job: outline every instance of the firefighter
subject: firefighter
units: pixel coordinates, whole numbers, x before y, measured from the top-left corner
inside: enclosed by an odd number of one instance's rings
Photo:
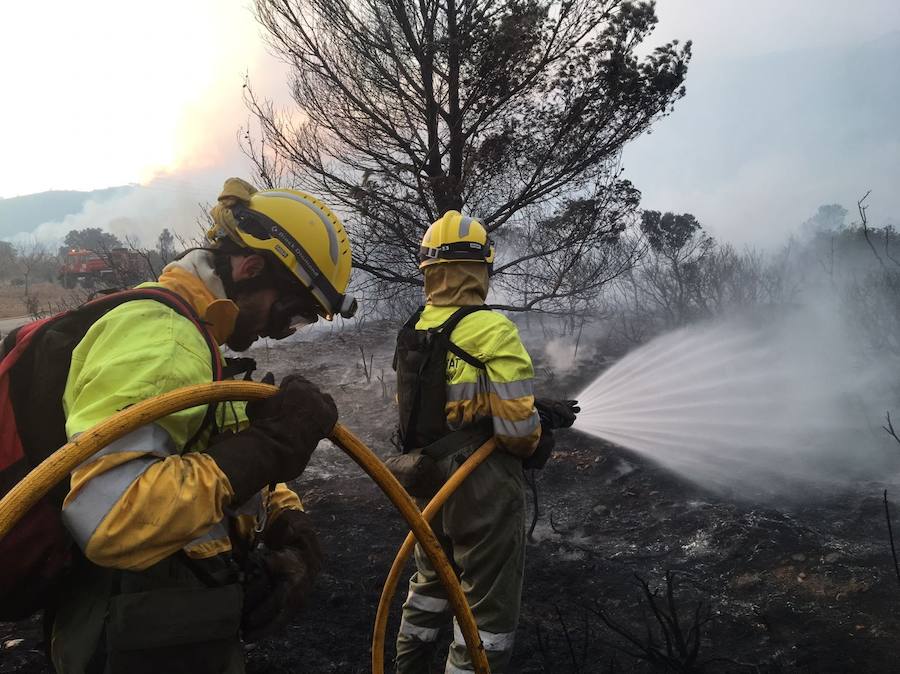
[[[420,266],[424,274],[426,305],[401,329],[395,358],[403,455],[426,459],[437,471],[437,483],[444,482],[487,437],[495,437],[499,448],[465,480],[431,524],[457,571],[493,672],[505,672],[511,657],[520,610],[525,548],[525,500],[523,467],[542,467],[553,447],[550,418],[558,427],[571,426],[576,408],[566,402],[548,402],[544,407],[552,412],[543,428],[533,394],[533,367],[514,322],[484,305],[495,251],[481,222],[451,210],[427,229],[420,247]],[[416,573],[411,578],[396,644],[396,669],[402,674],[429,672],[440,629],[448,623],[451,609],[443,587],[422,548],[415,546]],[[460,629],[453,619],[453,639],[446,662],[446,672],[465,672],[473,669]],[[420,464],[414,474],[424,474]]]
[[[316,536],[298,497],[283,483],[300,476],[318,442],[330,433],[338,417],[333,399],[302,377],[288,376],[274,397],[245,405],[218,405],[212,425],[205,406],[173,414],[122,437],[74,470],[63,506],[63,523],[80,551],[59,595],[52,624],[52,660],[57,672],[243,672],[242,640],[254,640],[284,625],[303,601],[322,562]],[[302,325],[355,313],[355,300],[345,294],[351,271],[350,246],[341,223],[322,202],[294,190],[257,190],[244,180],[229,179],[211,212],[210,247],[191,251],[165,268],[157,283],[186,300],[208,327],[216,343],[244,351],[259,337],[283,338]],[[214,367],[209,346],[193,322],[157,301],[137,300],[122,304],[96,320],[74,350],[63,399],[67,435],[71,439],[129,405],[183,386],[210,382]]]

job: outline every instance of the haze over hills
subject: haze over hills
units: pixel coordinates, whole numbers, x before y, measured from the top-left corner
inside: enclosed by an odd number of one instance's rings
[[[900,104],[900,70],[892,66],[900,60],[900,33],[895,31],[869,42],[828,47],[801,48],[722,61],[706,56],[698,43],[687,81],[687,94],[671,116],[658,122],[651,133],[626,147],[623,159],[625,174],[643,192],[643,208],[694,213],[709,232],[727,242],[778,246],[823,204],[840,203],[854,215],[856,200],[871,188],[869,221],[876,226],[900,221],[900,127],[895,120]],[[223,178],[246,171],[246,167],[206,166],[203,176],[178,173],[139,187],[122,186],[85,192],[53,191],[0,200],[0,240],[34,233],[38,238],[59,241],[71,228],[96,227],[152,242],[164,226],[173,231],[190,232],[203,204],[213,200]]]
[[[642,207],[692,213],[716,236],[735,243],[776,244],[822,204],[839,202],[855,216],[856,200],[871,188],[869,218],[876,226],[900,219],[900,126],[897,122],[900,95],[900,31],[862,44],[792,50],[718,62],[701,58],[702,45],[698,45],[697,62],[690,65],[685,98],[677,103],[673,114],[654,126],[652,134],[640,138],[624,150],[625,175],[643,192]]]
[[[49,191],[4,199],[0,197],[0,240],[8,238],[20,233],[32,232],[40,225],[47,222],[61,221],[67,216],[81,212],[88,201],[103,201],[122,196],[134,189],[129,186],[118,186],[88,191]]]

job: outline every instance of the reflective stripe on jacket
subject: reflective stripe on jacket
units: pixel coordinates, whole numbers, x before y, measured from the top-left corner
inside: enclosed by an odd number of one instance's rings
[[[231,549],[226,514],[233,491],[227,478],[210,456],[194,451],[185,454],[186,445],[202,425],[207,408],[199,407],[169,415],[114,442],[72,472],[70,490],[63,504],[63,521],[89,560],[104,566],[133,570],[145,569],[183,548],[193,557],[209,557]],[[74,351],[63,400],[68,438],[72,438],[129,405],[183,386],[212,381],[212,364],[208,346],[191,321],[152,299],[121,304],[94,323]],[[166,268],[159,284],[182,295],[209,324],[218,342],[226,340],[233,326],[236,308],[230,301],[219,299],[198,276],[177,265]],[[239,532],[250,532],[259,516],[274,516],[284,508],[301,508],[298,496],[281,484],[270,497],[251,500],[237,511]],[[235,427],[246,422],[243,403],[225,404],[216,410],[220,427]],[[209,437],[203,437],[194,449],[204,450]],[[195,265],[203,266],[204,259],[193,254]],[[268,513],[263,513],[263,502],[268,504]]]
[[[540,438],[540,424],[538,415],[534,407],[532,362],[520,338],[515,324],[502,314],[494,311],[478,311],[463,318],[451,335],[451,341],[486,365],[483,371],[449,352],[447,363],[447,396],[446,411],[449,428],[456,429],[477,419],[491,416],[496,439],[502,448],[518,457],[527,457],[533,452]],[[424,309],[415,329],[422,330],[437,327],[447,320],[459,307],[453,306],[436,306],[428,304]]]

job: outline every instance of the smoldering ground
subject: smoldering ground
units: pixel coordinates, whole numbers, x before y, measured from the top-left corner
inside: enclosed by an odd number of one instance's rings
[[[523,613],[516,639],[515,672],[610,672],[659,670],[599,618],[601,613],[635,637],[665,651],[665,637],[634,574],[645,580],[665,610],[665,571],[675,569],[673,596],[685,636],[691,629],[697,607],[712,619],[700,626],[698,655],[685,666],[712,672],[890,671],[894,661],[898,588],[893,574],[879,483],[857,483],[856,488],[787,506],[733,499],[685,479],[643,455],[576,432],[560,432],[553,460],[536,477],[539,516],[527,550]],[[247,649],[250,672],[368,672],[369,641],[381,585],[406,531],[401,519],[374,485],[337,449],[324,444],[296,485],[318,525],[328,560],[307,609],[283,634]],[[335,395],[342,420],[382,456],[394,450],[390,443],[396,411],[390,372],[394,323],[370,323],[355,331],[331,332],[327,327],[287,344],[263,344],[251,351],[261,369],[280,376],[297,370]],[[556,369],[541,347],[549,341],[538,321],[521,325],[527,346],[534,356],[539,394],[566,397],[582,389],[605,364],[604,344],[582,339],[572,368]],[[39,622],[0,626],[1,641],[14,644],[0,651],[1,672],[51,672],[39,649]],[[402,597],[396,597],[391,613],[387,657],[390,662]],[[546,323],[547,334],[566,341],[574,336]]]

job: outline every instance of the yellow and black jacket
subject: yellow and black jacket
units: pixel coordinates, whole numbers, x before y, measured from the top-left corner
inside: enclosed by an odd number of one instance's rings
[[[72,472],[70,490],[63,504],[63,522],[88,559],[101,566],[134,571],[145,569],[181,550],[194,559],[206,559],[232,550],[231,533],[247,538],[258,525],[275,518],[282,510],[302,508],[298,496],[282,484],[269,493],[262,493],[233,512],[228,507],[233,492],[228,480],[212,458],[200,451],[186,451],[188,442],[201,427],[207,409],[200,407],[173,414],[117,440]],[[208,383],[213,378],[208,346],[191,321],[153,299],[127,302],[106,314],[92,326],[74,352],[63,400],[67,435],[71,439],[129,405],[186,385]],[[205,251],[197,251],[166,268],[158,284],[181,295],[210,326],[217,343],[225,343],[233,328],[238,309],[226,296]],[[219,405],[217,426],[234,428],[246,422],[242,404]],[[209,440],[208,433],[190,450],[204,450]]]
[[[448,425],[452,431],[487,417],[491,418],[495,436],[500,447],[511,454],[524,458],[532,454],[540,438],[541,430],[539,417],[534,407],[532,362],[520,338],[515,323],[496,311],[477,311],[463,318],[453,331],[452,342],[485,365],[484,371],[451,353],[447,354],[447,393],[446,412]],[[487,266],[482,264],[461,263],[435,266],[426,272],[426,305],[415,328],[425,330],[441,326],[459,307],[483,304],[487,293]]]

